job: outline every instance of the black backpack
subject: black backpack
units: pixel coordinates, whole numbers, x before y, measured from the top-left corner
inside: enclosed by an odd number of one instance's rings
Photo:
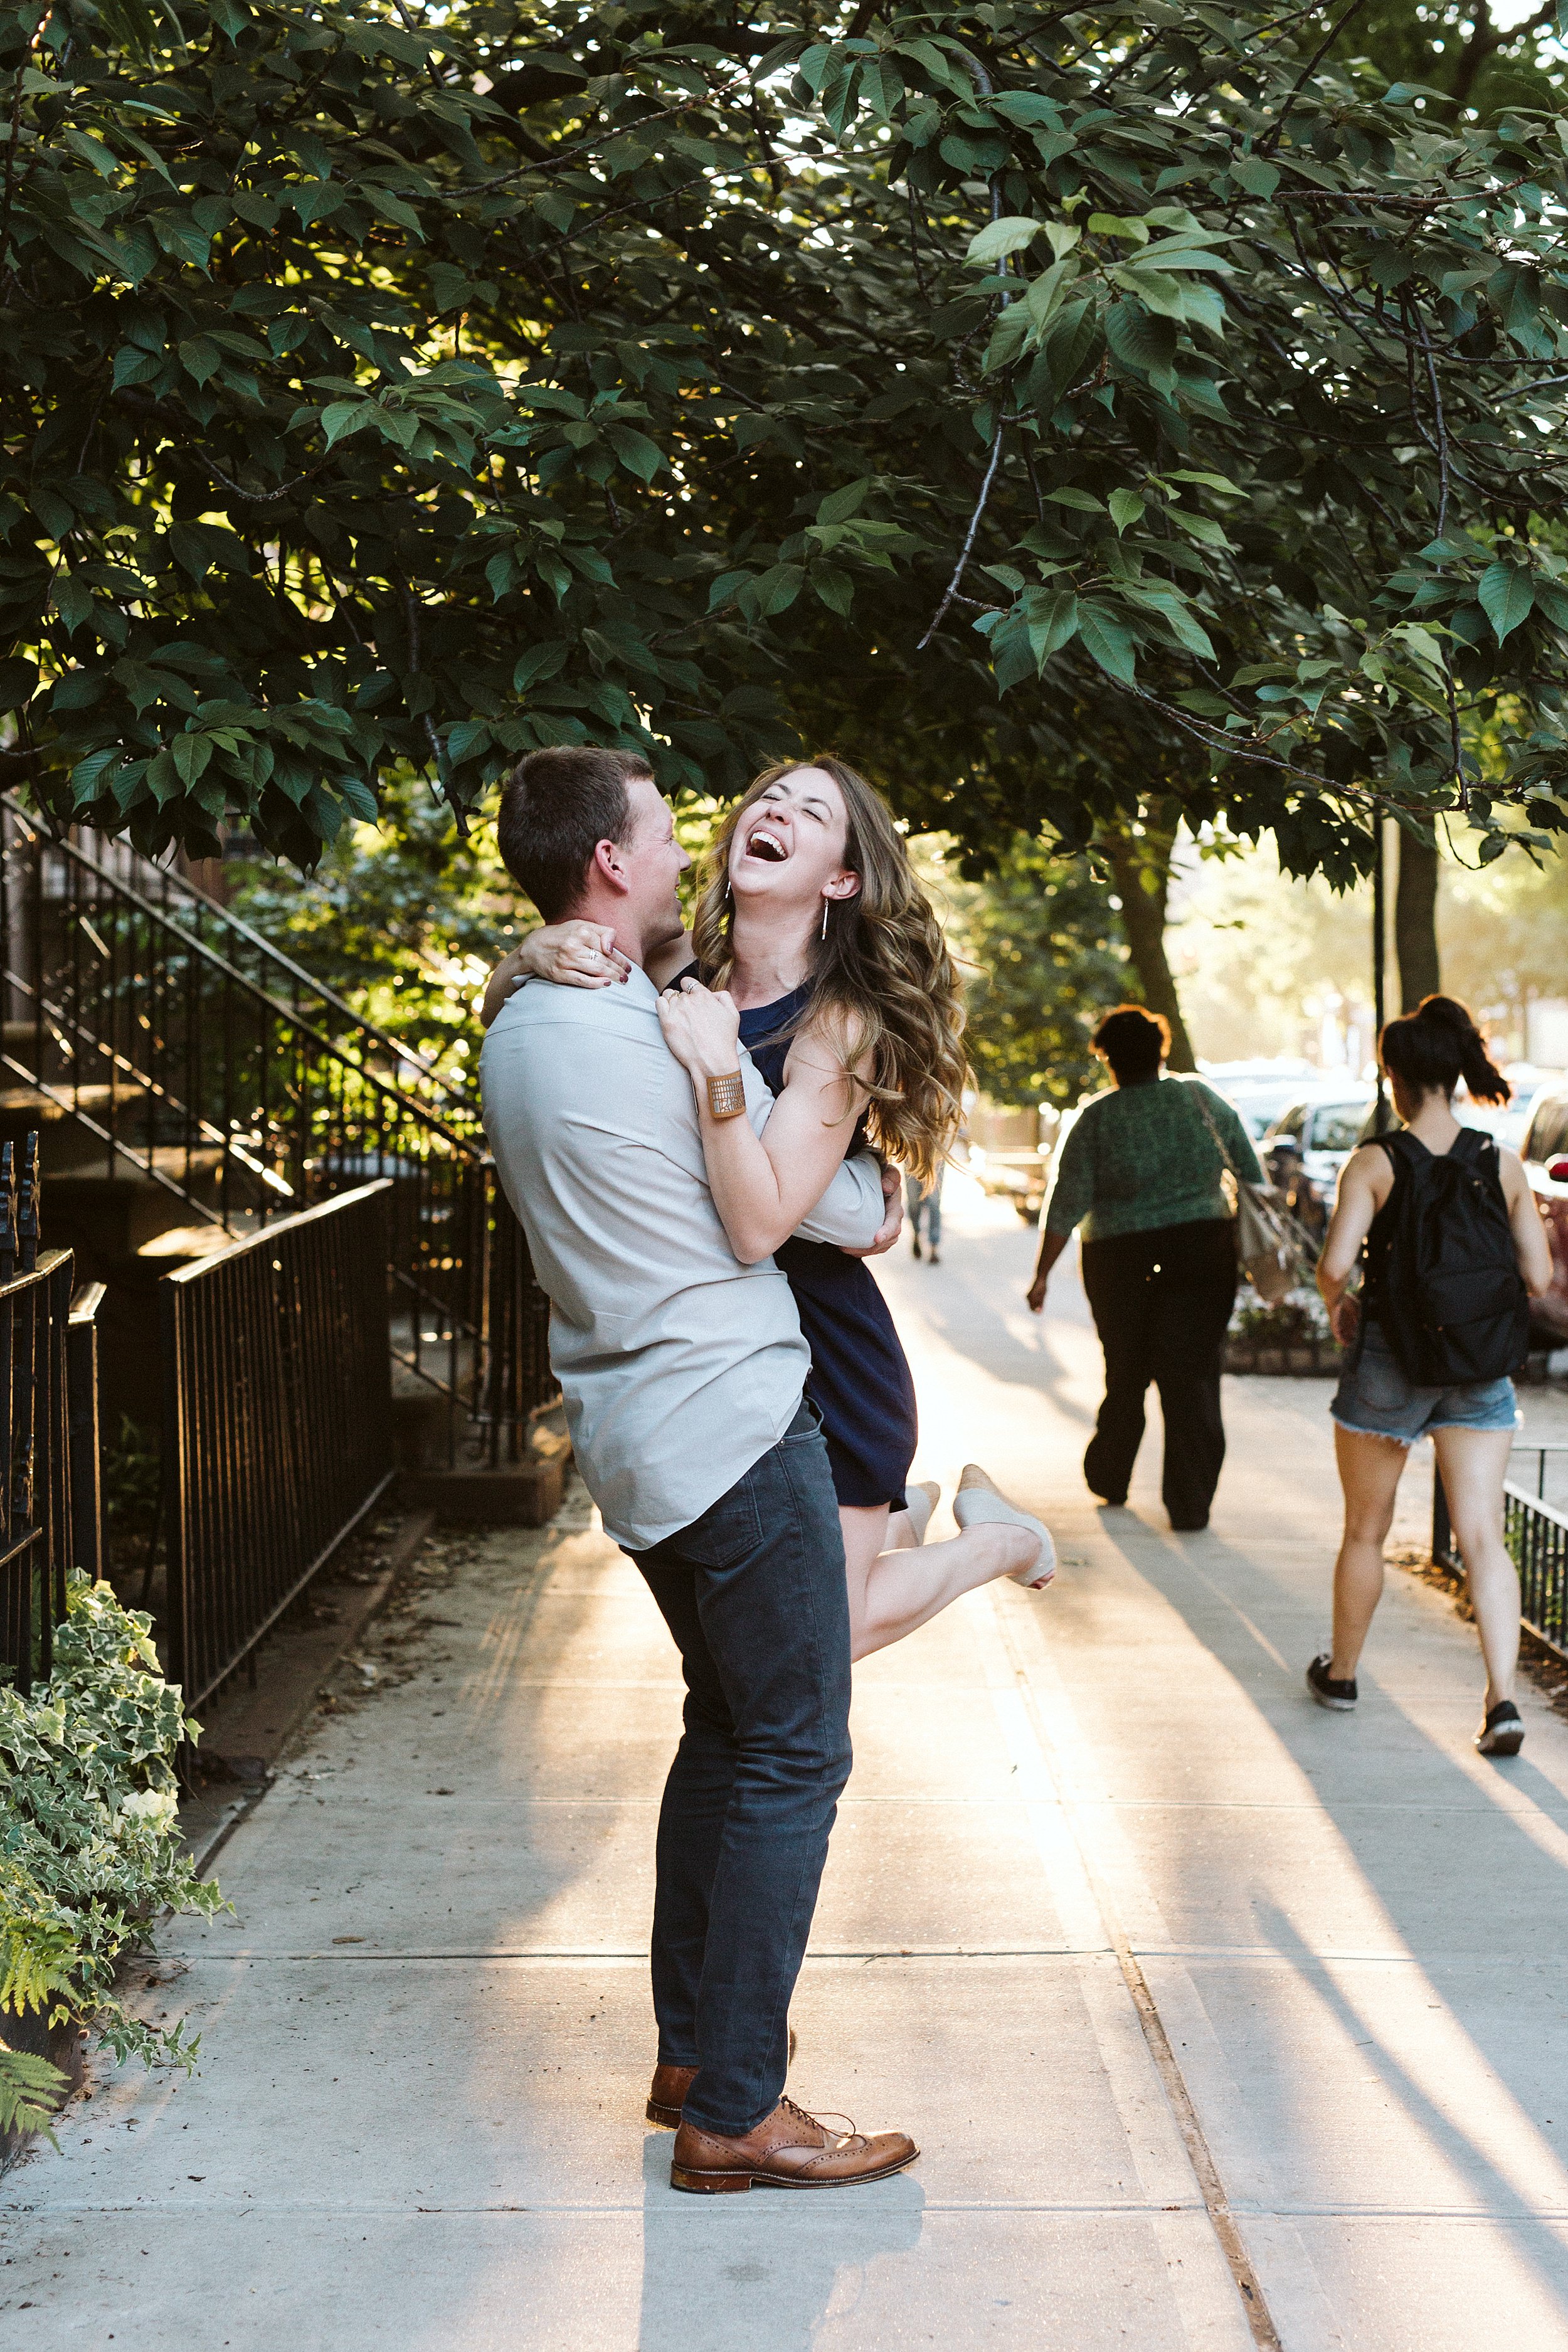
[[[1368,1293],[1396,1360],[1415,1385],[1439,1388],[1511,1376],[1527,1356],[1530,1321],[1528,1295],[1519,1272],[1496,1143],[1478,1130],[1463,1129],[1447,1155],[1436,1156],[1408,1131],[1373,1138],[1394,1165],[1394,1191],[1378,1222],[1387,1221],[1379,1252],[1368,1251]]]

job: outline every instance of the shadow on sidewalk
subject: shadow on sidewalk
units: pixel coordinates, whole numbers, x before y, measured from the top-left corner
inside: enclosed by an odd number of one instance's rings
[[[1234,1686],[1220,1710],[1204,1701],[1215,1739],[1189,1746],[1179,1797],[1138,1791],[1134,1760],[1116,1795],[1160,1820],[1150,1880],[1174,1940],[1210,1944],[1205,1972],[1227,1964],[1223,1948],[1252,1942],[1278,1953],[1312,2007],[1331,2021],[1327,2070],[1312,2087],[1325,2112],[1344,2099],[1331,2166],[1345,2185],[1339,2210],[1384,2210],[1352,2120],[1363,2061],[1403,2107],[1434,2162],[1482,2212],[1506,2221],[1548,2217],[1547,2241],[1517,2240],[1560,2324],[1568,2316],[1568,2282],[1550,2225],[1568,2216],[1568,2168],[1541,2127],[1568,2118],[1558,1979],[1568,1925],[1568,1796],[1528,1758],[1477,1773],[1459,1761],[1375,1669],[1361,1668],[1362,1702],[1355,1717],[1324,1716],[1302,1687],[1301,1591],[1217,1534],[1178,1539],[1142,1523],[1103,1531],[1131,1571],[1170,1606]],[[1300,1874],[1317,1863],[1337,1873],[1344,1899],[1315,1948],[1300,1926],[1301,1910],[1323,1898]],[[1279,1837],[1259,1840],[1233,1825],[1251,1807],[1275,1805],[1283,1815]],[[1269,1732],[1282,1755],[1259,1769],[1245,1755],[1248,1722]],[[1279,2006],[1270,2031],[1300,2039],[1300,2016]],[[1299,2115],[1285,2133],[1292,2150],[1310,2147]],[[1418,1687],[1426,1661],[1406,1656],[1407,1687]],[[1392,1624],[1384,1632],[1384,1675],[1394,1662]],[[1279,2078],[1262,2092],[1267,2102],[1285,2096]],[[1384,1969],[1363,1948],[1389,1947]]]
[[[707,2199],[671,2189],[668,2175],[673,2134],[654,2131],[645,2144],[644,2244],[638,2352],[812,2352],[826,2319],[853,2342],[855,2316],[869,2266],[888,2256],[907,2253],[921,2243],[925,2192],[911,2173],[865,2187],[833,2190],[753,2190],[743,2195]]]

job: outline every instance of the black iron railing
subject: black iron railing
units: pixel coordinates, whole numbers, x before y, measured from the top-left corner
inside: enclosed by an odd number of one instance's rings
[[[1510,1478],[1504,1485],[1504,1540],[1519,1571],[1522,1622],[1534,1636],[1568,1663],[1568,1513],[1545,1500],[1549,1457],[1568,1455],[1568,1445],[1555,1444],[1515,1445],[1514,1454],[1537,1456],[1534,1495],[1522,1482]],[[1463,1567],[1455,1545],[1441,1475],[1435,1471],[1432,1558],[1441,1565],[1456,1571]]]
[[[96,1372],[92,1322],[98,1300],[91,1288],[72,1300],[73,1254],[40,1248],[37,1133],[27,1136],[19,1153],[12,1140],[0,1145],[0,1677],[26,1692],[52,1670],[54,1631],[66,1613],[68,1576],[75,1569],[96,1576],[100,1554],[98,1480]]]
[[[195,1706],[235,1669],[381,1494],[393,1475],[390,1368],[385,1341],[385,1272],[393,1181],[384,1178],[277,1223],[168,1276],[161,1286],[165,1391],[163,1454],[167,1499],[167,1671]]]
[[[0,966],[5,988],[0,1052],[0,1118],[52,1121],[51,1152],[75,1173],[137,1177],[169,1194],[181,1221],[245,1236],[371,1180],[389,1178],[390,1348],[408,1373],[449,1399],[448,1449],[516,1459],[530,1414],[554,1393],[542,1360],[496,1361],[494,1351],[543,1315],[522,1241],[488,1156],[477,1103],[185,879],[99,835],[50,839],[12,796],[0,797]],[[521,1267],[517,1316],[497,1274]],[[494,1305],[504,1306],[505,1336],[490,1331]]]

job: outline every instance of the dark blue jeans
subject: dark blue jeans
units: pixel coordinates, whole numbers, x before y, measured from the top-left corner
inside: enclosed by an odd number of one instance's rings
[[[804,1404],[785,1436],[693,1525],[635,1558],[680,1650],[687,1689],[683,1735],[666,1785],[658,1828],[651,1973],[661,2063],[700,2067],[684,2108],[692,2122],[724,2137],[746,2134],[775,2107],[786,2080],[788,2007],[806,1944],[837,1801],[849,1772],[850,1651],[845,1558],[827,1454],[814,1409]]]

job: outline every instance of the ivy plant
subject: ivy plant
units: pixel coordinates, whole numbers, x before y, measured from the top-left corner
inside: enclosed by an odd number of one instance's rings
[[[200,1881],[180,1842],[173,1756],[180,1740],[196,1738],[200,1727],[184,1716],[179,1691],[162,1679],[147,1615],[123,1608],[108,1585],[76,1578],[69,1590],[68,1620],[57,1629],[51,1677],[28,1696],[0,1687],[0,2032],[5,2012],[40,2011],[52,2024],[71,2017],[90,2027],[116,2057],[190,2066],[199,2046],[179,2022],[164,2029],[129,2013],[112,1990],[119,1962],[144,1941],[165,1909],[210,1916],[223,1906],[216,1883]],[[62,2087],[44,2063],[0,2047],[0,2126],[42,2127]]]

